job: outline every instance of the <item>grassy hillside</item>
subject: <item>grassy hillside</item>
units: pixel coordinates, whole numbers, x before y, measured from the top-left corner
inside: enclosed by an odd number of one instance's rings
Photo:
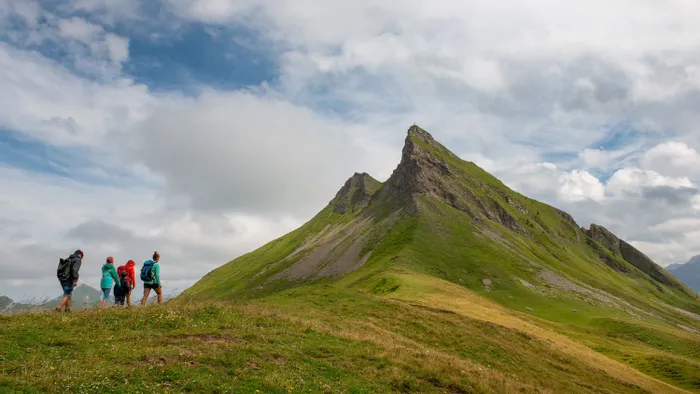
[[[605,392],[624,393],[700,391],[698,368],[700,341],[681,330],[667,328],[660,340],[649,340],[641,323],[591,316],[595,328],[583,330],[567,325],[554,323],[501,306],[476,293],[437,278],[395,270],[385,277],[384,295],[326,285],[293,288],[261,299],[239,302],[171,305],[124,310],[89,310],[66,314],[20,315],[0,318],[0,360],[0,391],[15,390],[26,392],[167,392],[356,393],[425,392],[478,393]]]

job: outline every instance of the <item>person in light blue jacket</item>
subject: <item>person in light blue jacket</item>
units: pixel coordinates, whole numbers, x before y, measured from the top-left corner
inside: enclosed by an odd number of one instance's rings
[[[141,303],[142,307],[146,304],[151,288],[157,293],[157,300],[158,304],[162,304],[162,287],[160,275],[160,267],[159,262],[160,256],[157,251],[153,253],[152,260],[145,261],[141,271],[141,279],[144,283],[144,294]]]
[[[116,286],[120,286],[120,282],[117,273],[116,269],[113,263],[114,261],[112,256],[107,258],[105,263],[102,268],[102,276],[100,285],[103,292],[102,308],[106,308],[109,298],[113,283],[116,282]]]

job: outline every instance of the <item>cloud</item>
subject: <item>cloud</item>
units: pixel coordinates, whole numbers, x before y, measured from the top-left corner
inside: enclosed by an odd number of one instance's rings
[[[696,175],[700,174],[700,153],[683,142],[669,141],[657,145],[645,152],[642,162],[643,168],[651,169],[668,176],[683,176]]]
[[[135,84],[127,78],[105,83],[94,82],[77,76],[55,62],[33,52],[23,51],[4,44],[0,43],[0,68],[4,69],[0,76],[0,88],[5,94],[0,97],[0,126],[23,133],[33,138],[57,145],[87,145],[96,146],[103,142],[102,138],[111,130],[126,130],[130,124],[143,118],[149,109],[156,101],[145,86]]]
[[[129,54],[129,41],[123,37],[110,33],[105,36],[105,42],[106,42],[110,57],[114,63],[122,63],[128,60]]]
[[[335,119],[319,116],[305,108],[291,104],[272,95],[241,92],[226,93],[208,91],[194,99],[157,108],[138,128],[132,148],[135,154],[134,159],[140,160],[153,171],[162,175],[173,193],[189,196],[195,208],[208,211],[231,211],[270,215],[291,214],[307,216],[321,208],[353,172],[363,170],[368,160],[366,151],[356,144],[351,134],[353,128]]]
[[[501,176],[504,181],[522,193],[544,197],[551,200],[557,200],[565,202],[579,202],[587,200],[600,201],[605,197],[605,187],[598,179],[586,171],[573,170],[569,172],[558,169],[554,163],[539,163],[534,165],[529,165],[514,169],[505,170]]]
[[[641,192],[644,187],[669,187],[674,189],[685,188],[691,188],[694,186],[688,177],[673,178],[664,176],[652,170],[644,170],[636,168],[625,168],[615,172],[607,183],[606,188],[608,192],[615,196],[624,196]]]
[[[688,218],[684,234],[695,234],[692,220],[700,214],[697,161],[700,95],[699,6],[678,0],[668,4],[632,1],[567,4],[545,0],[518,2],[439,2],[408,0],[398,5],[374,0],[332,1],[322,8],[312,1],[164,0],[158,10],[140,1],[82,0],[62,2],[0,1],[0,53],[0,127],[52,154],[26,153],[46,161],[68,150],[71,164],[56,163],[70,179],[3,167],[0,178],[8,192],[0,196],[0,245],[10,251],[13,261],[34,261],[43,271],[31,271],[32,263],[18,269],[11,286],[56,286],[45,267],[79,243],[88,247],[96,268],[106,254],[142,257],[159,248],[180,284],[190,283],[209,268],[289,230],[323,207],[350,174],[361,170],[385,180],[398,161],[406,127],[416,122],[464,158],[481,164],[521,192],[571,212],[580,223],[595,222],[606,226],[664,264],[700,251],[692,238],[662,230]],[[153,61],[168,67],[170,43],[187,35],[192,25],[214,34],[228,32],[237,39],[241,31],[263,45],[277,69],[272,80],[230,92],[212,86],[137,84],[139,66],[132,58],[144,41],[153,39]],[[233,62],[219,65],[244,77],[250,71]]]

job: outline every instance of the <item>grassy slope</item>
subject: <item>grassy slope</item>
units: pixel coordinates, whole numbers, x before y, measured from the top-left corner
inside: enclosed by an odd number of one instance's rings
[[[475,293],[436,278],[406,273],[394,273],[392,279],[402,286],[382,296],[326,285],[296,288],[261,299],[237,303],[170,305],[132,310],[83,311],[67,315],[22,315],[0,318],[0,361],[0,391],[55,392],[70,390],[76,392],[251,392],[275,393],[302,392],[354,393],[413,392],[498,393],[521,392],[605,392],[626,393],[683,391],[646,376],[548,328],[541,327],[536,318],[504,308]],[[628,340],[644,349],[644,343],[632,338]],[[617,329],[611,329],[611,335],[618,335]]]

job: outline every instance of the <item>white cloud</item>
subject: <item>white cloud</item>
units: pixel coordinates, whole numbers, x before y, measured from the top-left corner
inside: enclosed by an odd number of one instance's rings
[[[677,189],[680,188],[691,188],[694,186],[688,177],[682,177],[676,178],[663,176],[656,172],[651,170],[644,170],[636,168],[625,168],[616,171],[607,183],[606,188],[608,192],[615,196],[623,197],[627,194],[632,193],[639,193],[644,187],[657,187],[666,186]]]
[[[109,53],[111,60],[115,63],[121,63],[127,60],[129,56],[129,40],[114,34],[109,34],[105,35],[105,40]]]
[[[695,210],[700,212],[700,195],[696,195],[692,200],[692,205]]]
[[[133,84],[130,80],[118,80],[111,83],[96,83],[76,76],[54,62],[34,53],[18,50],[4,44],[0,43],[0,88],[4,93],[0,98],[0,125],[12,130],[17,130],[37,139],[56,145],[81,145],[100,146],[104,137],[111,130],[125,130],[132,123],[143,118],[156,101],[145,86]]]
[[[603,199],[605,195],[605,189],[602,183],[595,177],[586,171],[574,170],[563,176],[563,183],[560,188],[560,193],[563,199],[574,202],[589,199],[599,201]]]
[[[321,117],[305,108],[294,105],[266,93],[221,93],[212,91],[204,93],[195,99],[158,108],[139,127],[132,145],[137,159],[141,160],[152,170],[163,175],[173,192],[190,196],[195,207],[206,210],[231,210],[275,215],[289,213],[308,215],[320,209],[351,174],[369,165],[366,151],[355,143],[351,132],[356,129],[331,118]]]
[[[669,141],[655,146],[649,150],[644,154],[642,164],[644,168],[651,169],[668,176],[681,176],[700,175],[700,153],[686,144],[681,142]]]
[[[579,152],[578,156],[581,160],[586,168],[607,171],[618,168],[626,162],[639,147],[640,146],[629,146],[621,150],[610,150],[586,148]]]
[[[540,163],[533,165],[522,166],[516,169],[507,170],[502,176],[505,182],[521,192],[529,194],[570,203],[580,202],[588,200],[599,201],[605,197],[605,187],[597,178],[586,171],[574,170],[569,172],[561,170],[553,163]]]
[[[97,255],[114,252],[124,256],[150,254],[155,244],[171,257],[173,279],[188,284],[202,272],[187,272],[187,261],[196,260],[209,267],[286,231],[323,206],[352,171],[367,171],[382,180],[395,168],[406,126],[416,122],[466,159],[478,162],[524,193],[572,212],[578,221],[595,221],[634,241],[653,257],[663,260],[691,252],[697,246],[690,238],[663,239],[656,225],[699,214],[700,208],[692,147],[697,147],[699,69],[700,5],[677,0],[669,4],[596,1],[578,4],[541,0],[518,2],[438,2],[410,0],[397,4],[375,0],[331,1],[321,8],[315,1],[245,0],[170,0],[171,10],[189,20],[247,27],[264,38],[279,67],[274,87],[238,92],[209,91],[184,99],[180,94],[158,95],[124,75],[121,65],[129,60],[129,38],[114,35],[114,25],[147,36],[150,21],[138,14],[143,4],[134,0],[79,0],[62,3],[54,15],[31,1],[0,1],[0,18],[20,18],[28,24],[27,31],[5,31],[0,49],[0,125],[48,145],[84,150],[89,160],[101,159],[79,174],[114,183],[118,173],[126,172],[127,186],[91,188],[25,173],[0,172],[3,186],[65,196],[65,203],[11,191],[0,211],[0,237],[3,245],[32,245],[36,261],[49,261],[73,242],[83,241]],[[44,43],[66,52],[70,60],[61,65],[25,48]],[[606,185],[586,170],[616,171]],[[632,141],[610,130],[620,127],[636,130]],[[66,236],[68,229],[52,224],[67,221],[79,228]],[[33,207],[51,223],[40,229]],[[604,151],[605,141],[613,141],[624,147]],[[575,157],[568,163],[551,157]],[[114,197],[133,193],[122,202]],[[19,256],[29,249],[11,249]],[[48,23],[34,23],[42,16]]]
[[[80,41],[89,46],[91,45],[98,35],[102,34],[104,31],[102,27],[91,23],[81,18],[74,17],[69,19],[60,19],[58,23],[58,32],[62,37],[74,39]]]
[[[37,22],[38,15],[40,14],[40,8],[37,2],[33,0],[5,0],[0,3],[0,18],[6,17],[10,14],[18,15],[22,20],[30,26],[34,26]]]

